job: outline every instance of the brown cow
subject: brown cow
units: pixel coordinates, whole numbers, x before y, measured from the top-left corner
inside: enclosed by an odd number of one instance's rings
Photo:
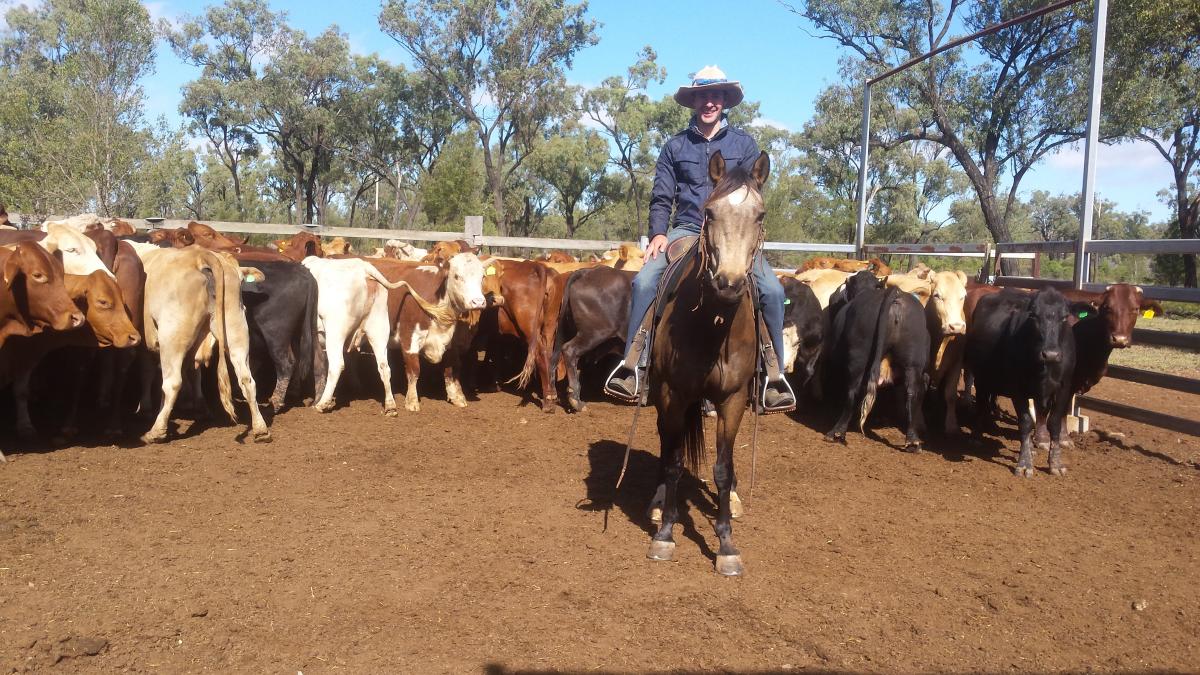
[[[0,248],[0,267],[3,282],[0,286],[0,347],[8,336],[34,334],[44,329],[65,330],[80,326],[85,318],[66,292],[62,264],[38,244],[31,242],[20,242],[11,248]]]
[[[554,250],[546,253],[538,258],[540,261],[559,264],[566,263],[574,263],[578,262],[578,259],[566,252],[561,250]]]
[[[322,244],[320,237],[309,232],[299,232],[287,239],[280,239],[275,242],[280,254],[290,260],[298,262],[309,256],[323,257]]]
[[[636,243],[626,242],[621,244],[618,248],[607,251],[599,257],[599,262],[606,266],[616,269],[636,272],[642,268],[644,261],[644,252]]]
[[[423,262],[437,264],[441,264],[447,261],[456,254],[463,252],[474,252],[474,248],[469,243],[464,240],[456,240],[452,241],[442,241],[435,243],[421,260]]]
[[[321,244],[322,253],[326,256],[347,255],[352,254],[352,246],[343,237],[339,236]]]
[[[548,296],[552,293],[551,279],[557,274],[540,262],[533,261],[499,259],[495,265],[504,305],[487,313],[495,312],[494,329],[489,319],[487,327],[480,330],[479,340],[489,342],[497,335],[514,336],[526,344],[525,360],[520,373],[511,379],[524,390],[536,369],[542,388],[542,411],[553,413],[556,398],[554,382],[549,371],[549,354],[553,343],[544,341],[545,316]]]
[[[208,250],[237,252],[247,245],[249,236],[243,238],[240,242],[227,236],[208,225],[194,221],[190,221],[187,226],[187,230],[192,236],[196,244]]]
[[[866,261],[819,256],[807,259],[796,272],[797,274],[814,269],[834,269],[845,272],[852,273],[863,270],[868,270],[880,277],[891,275],[892,269],[878,258],[872,258]]]
[[[1,369],[11,374],[17,414],[17,433],[23,439],[34,438],[35,432],[29,413],[30,379],[35,369],[45,356],[64,347],[113,347],[120,349],[137,346],[141,338],[131,321],[118,283],[113,277],[98,270],[87,276],[65,275],[65,284],[68,293],[80,308],[86,311],[86,322],[75,330],[51,332],[33,336],[13,339],[3,352]],[[64,434],[69,437],[75,434],[75,419],[82,382],[76,381],[72,389],[72,405],[64,420]]]
[[[180,228],[168,229],[164,228],[152,230],[148,236],[149,242],[156,245],[178,248],[182,248],[196,243],[194,237],[190,231],[185,228]]]

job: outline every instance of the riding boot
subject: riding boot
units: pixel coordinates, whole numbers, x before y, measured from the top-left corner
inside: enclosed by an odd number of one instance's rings
[[[779,363],[772,342],[763,329],[764,338],[760,347],[762,358],[760,366],[765,372],[765,383],[759,398],[760,412],[767,414],[789,412],[796,409],[796,398],[790,384],[779,368]]]
[[[653,306],[643,317],[642,324],[637,331],[632,343],[627,350],[625,359],[614,369],[608,378],[604,387],[604,392],[612,397],[625,402],[645,404],[648,396],[648,390],[644,385],[646,380],[649,357],[649,351],[646,349],[653,315]]]

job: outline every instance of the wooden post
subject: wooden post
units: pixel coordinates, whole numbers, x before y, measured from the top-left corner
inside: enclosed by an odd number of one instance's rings
[[[478,248],[481,244],[481,239],[483,235],[483,216],[465,216],[464,232],[465,238],[472,247]]]
[[[1032,263],[1032,276],[1035,278],[1041,278],[1041,252],[1035,252],[1034,257]]]

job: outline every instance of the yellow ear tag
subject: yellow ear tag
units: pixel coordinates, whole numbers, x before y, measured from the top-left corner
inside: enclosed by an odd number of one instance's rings
[[[486,268],[485,273],[486,276],[492,276],[496,275],[496,271],[494,266],[490,266]]]
[[[1155,314],[1154,310],[1150,309],[1148,309],[1143,312],[1143,317],[1148,319],[1152,318],[1156,315]]]

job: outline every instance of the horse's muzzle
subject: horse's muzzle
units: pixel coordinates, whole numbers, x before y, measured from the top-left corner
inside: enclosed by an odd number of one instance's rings
[[[745,276],[730,277],[722,274],[714,274],[712,280],[714,289],[719,300],[726,303],[733,303],[739,301],[746,289],[747,279]]]

